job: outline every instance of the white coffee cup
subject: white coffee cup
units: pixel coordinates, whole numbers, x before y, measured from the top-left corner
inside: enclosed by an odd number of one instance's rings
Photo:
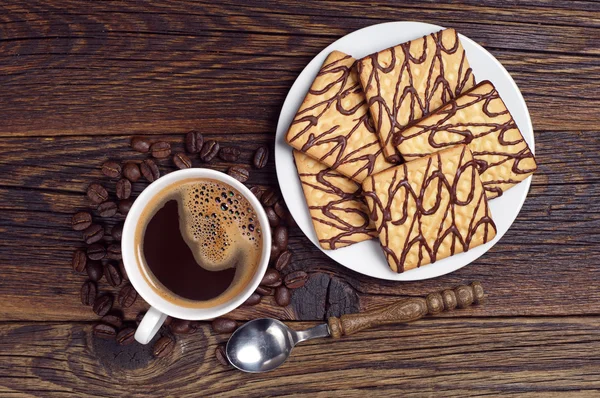
[[[122,256],[128,278],[141,297],[151,305],[137,329],[134,339],[143,344],[147,344],[154,336],[160,328],[167,316],[189,320],[208,320],[224,315],[243,304],[257,288],[266,271],[268,265],[271,247],[271,236],[269,224],[265,211],[259,201],[250,190],[241,183],[228,175],[217,171],[201,168],[194,168],[174,172],[160,178],[151,184],[138,196],[127,215],[122,234]],[[247,199],[256,212],[262,233],[263,243],[261,259],[255,273],[251,279],[239,294],[228,301],[208,308],[194,308],[184,307],[166,299],[153,290],[142,273],[147,268],[138,264],[138,259],[143,256],[136,256],[135,230],[146,207],[155,195],[172,185],[187,179],[210,179],[226,183],[234,188]]]

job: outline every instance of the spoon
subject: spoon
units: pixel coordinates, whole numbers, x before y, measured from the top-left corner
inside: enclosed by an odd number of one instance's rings
[[[267,318],[258,319],[248,322],[233,333],[227,343],[226,354],[229,361],[233,366],[245,372],[258,373],[274,370],[286,361],[295,345],[303,341],[323,337],[339,338],[343,335],[349,335],[368,328],[379,325],[414,321],[426,315],[434,315],[444,311],[450,311],[456,308],[465,308],[474,303],[479,304],[484,298],[483,288],[479,282],[473,282],[469,286],[461,285],[452,290],[445,290],[430,294],[425,298],[418,297],[405,299],[383,308],[363,313],[343,315],[339,318],[335,317],[330,317],[327,324],[322,324],[303,331],[294,331],[278,320]]]

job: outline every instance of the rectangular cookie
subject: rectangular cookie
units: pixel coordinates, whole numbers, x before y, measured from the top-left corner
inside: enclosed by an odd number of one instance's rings
[[[363,192],[370,210],[370,217],[375,222],[381,245],[391,269],[399,273],[460,253],[492,240],[496,234],[496,226],[492,219],[481,181],[473,158],[467,146],[459,145],[387,170],[367,178],[363,183]]]
[[[407,42],[360,59],[357,64],[360,81],[366,95],[370,110],[386,159],[397,164],[400,160],[392,141],[393,136],[409,124],[441,106],[475,85],[475,79],[455,29],[446,29],[417,39]]]
[[[368,216],[368,209],[361,195],[361,187],[357,183],[302,153],[294,149],[293,153],[296,165],[315,230],[321,246],[325,249],[336,249],[366,240],[371,239],[376,236],[375,229]]]
[[[476,161],[488,199],[495,198],[533,173],[537,168],[536,160],[507,108],[492,83],[488,81],[483,81],[475,87],[441,108],[402,131],[396,138],[397,147],[405,160],[409,161],[457,144],[467,144],[471,150]]]
[[[354,68],[355,59],[348,55],[334,50],[327,58],[309,90],[290,127],[286,137],[287,142],[293,147],[359,183],[367,176],[390,167],[383,156],[381,147],[369,116],[365,98]]]

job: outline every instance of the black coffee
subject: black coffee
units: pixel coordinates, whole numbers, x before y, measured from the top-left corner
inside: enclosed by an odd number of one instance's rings
[[[142,263],[155,290],[164,297],[181,305],[196,307],[211,306],[234,297],[245,287],[257,269],[262,254],[262,235],[255,212],[246,199],[234,188],[224,183],[208,179],[202,180],[186,180],[165,189],[148,205],[138,228],[141,232],[136,238],[137,252],[142,254]]]

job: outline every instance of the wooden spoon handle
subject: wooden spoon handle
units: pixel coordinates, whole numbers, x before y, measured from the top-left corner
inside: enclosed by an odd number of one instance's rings
[[[384,308],[363,313],[343,315],[339,318],[330,316],[328,323],[332,338],[338,338],[344,335],[349,335],[371,327],[385,324],[411,322],[419,319],[426,315],[434,315],[444,311],[449,311],[457,308],[466,308],[474,303],[478,304],[483,300],[484,296],[483,288],[479,282],[473,282],[469,286],[461,285],[453,289],[429,294],[426,298],[417,297],[403,300]]]

